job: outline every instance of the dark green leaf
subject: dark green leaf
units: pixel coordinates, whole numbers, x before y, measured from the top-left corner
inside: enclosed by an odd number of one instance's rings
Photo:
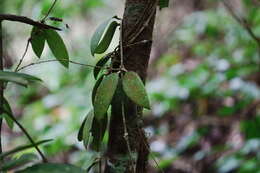
[[[85,171],[78,167],[71,165],[67,164],[49,163],[44,163],[40,164],[37,164],[33,166],[20,171],[15,172],[17,173],[85,173]]]
[[[118,26],[119,26],[117,22],[113,21],[112,24],[111,22],[103,37],[102,38],[102,39],[98,44],[97,48],[95,49],[95,53],[100,54],[105,52],[108,48],[111,42],[117,27]]]
[[[44,31],[36,27],[33,27],[33,28],[31,32],[31,42],[32,48],[34,52],[38,57],[39,58],[41,57],[44,47],[45,41],[46,39],[45,38]]]
[[[107,127],[107,118],[108,120],[107,112],[104,117],[100,120],[99,120],[95,118],[94,118],[92,126],[91,131],[93,137],[92,144],[92,149],[96,150],[94,151],[99,151],[100,149],[101,144]]]
[[[31,75],[26,74],[22,73],[13,72],[1,71],[0,72],[0,79],[1,81],[12,82],[16,83],[23,86],[27,86],[30,82],[35,82],[40,81],[42,80],[38,78]]]
[[[98,120],[102,119],[106,112],[110,104],[114,94],[117,87],[119,76],[117,73],[112,73],[105,77],[104,78],[100,84],[97,90],[94,102],[94,115]]]
[[[111,53],[107,55],[103,58],[102,58],[97,62],[93,71],[94,78],[97,79],[98,75],[102,68],[108,61],[111,57]]]
[[[68,68],[69,66],[69,57],[66,46],[65,45],[62,39],[58,33],[56,31],[52,30],[45,30],[46,38],[48,45],[56,59],[64,66]]]
[[[127,71],[123,77],[122,83],[123,85],[123,89],[125,93],[132,101],[138,105],[148,109],[150,109],[150,105],[147,93],[146,92],[145,87],[142,81],[138,75],[137,73],[130,71],[128,73]]]
[[[97,90],[104,77],[104,75],[100,76],[100,77],[96,82],[93,88],[92,93],[92,102],[94,105],[94,102]]]
[[[164,8],[169,6],[169,0],[159,0],[159,4],[158,4],[160,9]]]
[[[35,143],[35,145],[32,144],[20,146],[12,150],[5,152],[1,154],[0,155],[0,159],[4,158],[5,157],[21,151],[31,148],[34,148],[35,146],[36,144],[36,146],[52,141],[51,139],[47,140],[43,140]]]
[[[101,41],[100,41],[105,32],[107,27],[111,21],[112,18],[109,18],[109,19],[102,23],[96,30],[91,39],[90,47],[91,49],[91,53],[94,57],[95,52],[96,54],[96,49],[98,48],[99,44]],[[113,38],[113,34],[114,34],[113,32],[112,36]],[[109,38],[108,35],[107,37]]]
[[[5,171],[13,169],[17,167],[25,165],[33,161],[38,159],[37,155],[30,153],[26,154],[24,154],[20,157],[18,159],[14,159],[6,162],[2,165],[0,169],[1,171]]]

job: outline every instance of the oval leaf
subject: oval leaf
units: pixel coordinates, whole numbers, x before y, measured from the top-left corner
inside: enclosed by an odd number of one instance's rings
[[[97,62],[93,71],[94,78],[97,79],[99,73],[102,69],[102,68],[108,61],[111,57],[111,54],[113,53],[109,53],[109,54],[102,58]]]
[[[111,21],[112,18],[109,18],[109,19],[102,23],[96,30],[91,39],[90,46],[92,56],[94,56],[96,50],[105,31],[107,27]]]
[[[100,54],[105,52],[108,48],[111,42],[117,27],[118,26],[120,25],[115,21],[114,21],[111,23],[110,24],[103,37],[102,36],[102,40],[98,43],[97,49],[96,47],[95,52],[96,53]]]
[[[49,163],[43,163],[41,164],[37,164],[33,166],[20,171],[15,172],[18,173],[47,173],[45,172],[54,173],[85,173],[85,171],[78,167],[71,165],[67,164]]]
[[[37,56],[39,58],[41,57],[44,47],[45,41],[46,39],[45,38],[44,31],[36,27],[33,27],[32,31],[31,32],[31,41],[30,39],[32,47],[32,48],[34,52]]]
[[[99,120],[95,118],[94,119],[92,124],[91,133],[93,137],[92,144],[91,143],[91,148],[96,151],[99,151],[100,149],[101,144],[106,130],[107,128],[107,123],[108,117],[107,112],[104,117],[100,120]]]
[[[69,67],[69,56],[67,50],[67,49],[62,39],[58,33],[56,31],[52,30],[45,30],[45,34],[48,45],[56,59],[64,66],[67,68]]]
[[[91,131],[90,133],[92,126],[94,117],[94,113],[93,110],[91,110],[87,117],[87,120],[84,126],[83,133],[83,143],[86,149],[88,149],[88,145],[89,145],[91,138],[90,140],[91,133],[90,135]]]
[[[110,104],[114,94],[117,87],[118,80],[119,76],[117,73],[113,73],[105,77],[104,78],[100,84],[97,90],[96,95],[94,101],[94,115],[99,121],[105,114]]]
[[[132,101],[138,105],[148,109],[150,109],[150,105],[148,97],[146,92],[145,87],[142,81],[138,75],[137,73],[133,72],[129,71],[131,72],[126,72],[122,79],[123,89],[125,93]]]
[[[96,82],[93,88],[92,93],[92,102],[94,106],[94,102],[96,95],[97,90],[104,77],[104,75],[100,76],[100,77]]]

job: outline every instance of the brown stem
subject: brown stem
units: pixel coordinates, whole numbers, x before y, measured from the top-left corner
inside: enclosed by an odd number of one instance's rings
[[[53,26],[47,25],[43,23],[36,21],[33,20],[24,16],[20,16],[9,14],[0,14],[0,21],[4,20],[13,21],[14,21],[27,24],[38,27],[46,29],[60,30],[59,31],[62,29]]]
[[[2,20],[0,20],[0,70],[3,70],[3,41],[2,26]],[[3,93],[4,91],[3,84],[4,83],[0,82],[0,116],[3,112]],[[1,117],[0,120],[0,155],[2,152],[2,136],[1,138],[2,132],[2,123],[3,119]]]

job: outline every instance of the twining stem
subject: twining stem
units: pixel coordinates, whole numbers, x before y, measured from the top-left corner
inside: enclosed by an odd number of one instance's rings
[[[27,53],[30,41],[30,39],[28,39],[27,42],[25,50],[23,55],[15,69],[15,72],[17,72],[25,57],[26,53]]]
[[[41,21],[42,22],[44,23],[46,19],[49,15],[53,9],[57,1],[58,0],[54,0],[53,4],[52,4],[47,13]]]
[[[66,61],[68,61],[70,63],[83,66],[87,67],[96,68],[104,69],[108,69],[108,68],[112,70],[121,70],[117,68],[111,68],[107,66],[103,67],[104,66],[98,66],[87,64],[85,64],[77,62],[71,60],[63,59],[55,60],[57,59],[52,59],[50,60],[45,60],[31,63],[27,65],[20,67],[17,71],[17,72],[29,67],[32,66],[40,64],[42,64],[50,62]]]
[[[129,156],[131,160],[131,165],[133,173],[135,173],[135,171],[134,160],[132,156],[130,144],[129,140],[129,136],[127,128],[125,113],[124,107],[124,103],[122,100],[122,116],[123,120],[124,132],[124,137],[127,145],[128,153],[129,151]]]
[[[22,124],[19,123],[14,116],[13,116],[8,113],[9,116],[16,124],[21,130],[32,144],[35,148],[41,157],[43,161],[44,162],[48,162],[47,158],[46,158],[37,145],[37,144],[30,135],[27,131],[22,125]]]
[[[2,26],[2,20],[0,20],[0,70],[3,70],[3,41]],[[4,90],[3,86],[4,87],[2,82],[0,82],[0,116],[3,112],[3,98]],[[3,119],[1,117],[0,120],[0,155],[2,152],[2,136],[1,138],[2,132],[2,123]]]

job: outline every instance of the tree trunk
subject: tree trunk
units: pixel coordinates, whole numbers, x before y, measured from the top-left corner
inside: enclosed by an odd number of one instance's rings
[[[112,104],[112,109],[109,133],[109,140],[107,152],[107,160],[105,172],[107,173],[122,172],[126,172],[128,173],[133,172],[142,173],[147,172],[146,170],[149,152],[149,146],[145,134],[140,125],[142,113],[142,109],[128,99],[125,99],[124,104],[124,111],[128,135],[128,141],[125,135],[122,111],[122,104],[120,98],[115,98]],[[124,66],[129,71],[133,71],[137,72],[143,81],[145,81],[151,48],[152,42],[152,37],[157,4],[157,0],[126,0],[122,28],[122,38]],[[133,154],[129,155],[128,143]]]

